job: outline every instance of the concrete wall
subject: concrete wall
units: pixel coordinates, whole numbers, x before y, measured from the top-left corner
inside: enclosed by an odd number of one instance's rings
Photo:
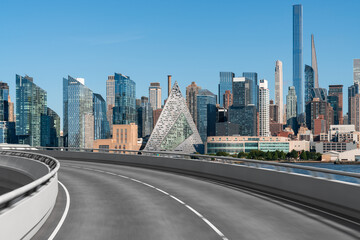
[[[102,153],[89,153],[57,151],[37,151],[54,157],[60,159],[66,159],[80,161],[87,161],[105,163],[119,164],[157,169],[182,173],[203,177],[231,184],[248,187],[258,190],[274,194],[311,205],[352,218],[358,221],[360,220],[360,207],[359,203],[360,195],[360,189],[359,185],[334,181],[291,173],[249,167],[238,165],[231,165],[214,162],[208,162],[196,160],[189,160],[172,158],[154,157],[139,155],[122,155]]]

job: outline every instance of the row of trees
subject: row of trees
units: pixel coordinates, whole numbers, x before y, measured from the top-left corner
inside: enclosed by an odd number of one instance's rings
[[[258,150],[253,150],[248,153],[242,152],[238,152],[240,153],[233,155],[228,154],[230,153],[222,152],[218,152],[217,151],[216,156],[230,156],[240,158],[254,159],[261,160],[294,160],[298,159],[302,160],[306,160],[321,161],[321,154],[319,153],[314,152],[304,151],[299,152],[295,150],[293,150],[290,152],[286,153],[282,151],[277,150],[273,152],[268,151],[266,152]]]

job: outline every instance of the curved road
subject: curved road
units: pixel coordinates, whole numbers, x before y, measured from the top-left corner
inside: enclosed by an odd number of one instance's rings
[[[61,160],[59,179],[66,187],[70,194],[70,207],[66,220],[54,239],[75,239],[79,240],[102,239],[171,240],[182,239],[207,240],[272,239],[277,240],[288,239],[337,239],[360,239],[359,225],[346,223],[323,214],[297,205],[242,189],[226,186],[201,179],[182,175],[147,169],[116,165]],[[59,186],[59,194],[57,204],[48,221],[33,239],[47,239],[53,231],[63,212],[66,201],[64,190]]]

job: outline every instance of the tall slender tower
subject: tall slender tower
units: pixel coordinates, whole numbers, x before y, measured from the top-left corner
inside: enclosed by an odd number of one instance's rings
[[[302,5],[298,4],[299,5],[293,5],[293,85],[294,85],[297,97],[297,114],[299,115],[303,113],[304,111],[303,103],[304,99],[304,87],[302,71],[303,63],[303,9]]]
[[[318,75],[317,59],[316,54],[315,46],[314,41],[314,36],[312,33],[311,38],[311,54],[312,58],[311,62],[314,73],[314,86],[315,88],[319,88]]]
[[[259,136],[270,136],[270,128],[269,107],[269,96],[268,81],[264,79],[262,79],[261,81],[260,79],[259,90]]]
[[[354,59],[353,62],[353,70],[354,80],[354,84],[360,84],[360,59]]]
[[[281,123],[285,122],[283,120],[283,69],[282,62],[279,60],[276,61],[275,74],[275,103],[278,107],[279,112],[278,112],[277,116],[278,116],[277,122]]]
[[[152,82],[154,83],[150,83],[149,92],[149,101],[153,110],[160,109],[161,107],[162,102],[161,101],[161,90],[160,83],[156,82]]]
[[[168,76],[168,97],[169,97],[171,92],[172,86],[171,81],[172,75],[168,75],[167,78]]]
[[[186,87],[186,100],[188,108],[193,119],[195,124],[197,124],[197,96],[201,87],[195,84],[197,83],[193,82],[191,84]]]

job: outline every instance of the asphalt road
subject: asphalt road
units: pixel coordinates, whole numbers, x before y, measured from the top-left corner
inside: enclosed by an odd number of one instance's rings
[[[54,239],[74,239],[81,240],[98,239],[175,240],[180,239],[209,240],[213,239],[246,240],[251,239],[255,240],[308,239],[333,240],[359,239],[360,233],[358,226],[341,221],[318,212],[285,201],[246,190],[223,185],[202,179],[159,171],[125,166],[60,160],[61,164],[59,179],[66,187],[70,194],[70,208],[64,223]],[[66,203],[65,191],[59,186],[59,194],[57,204],[53,212],[44,226],[33,239],[46,239],[52,233],[64,210]]]

